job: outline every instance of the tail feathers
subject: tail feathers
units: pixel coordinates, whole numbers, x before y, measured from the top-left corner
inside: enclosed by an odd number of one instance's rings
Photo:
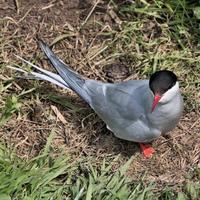
[[[17,77],[28,79],[33,79],[44,80],[52,83],[57,85],[58,86],[66,89],[69,88],[69,87],[65,81],[58,75],[54,73],[50,72],[39,67],[24,59],[19,56],[17,56],[17,57],[33,67],[34,68],[38,70],[40,72],[28,71],[27,71],[23,69],[11,66],[8,66],[8,68],[10,68],[16,71],[17,71],[23,75]]]
[[[81,76],[75,72],[71,69],[70,69],[68,65],[58,58],[48,46],[49,45],[45,44],[42,40],[39,40],[39,44],[42,50],[50,61],[61,77],[68,85],[68,86],[86,101],[89,103],[90,101],[89,95],[88,95],[86,90],[84,90],[85,79]]]

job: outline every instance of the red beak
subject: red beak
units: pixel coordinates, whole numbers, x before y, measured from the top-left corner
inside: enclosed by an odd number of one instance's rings
[[[158,103],[161,98],[161,96],[159,95],[155,95],[154,98],[152,106],[152,112],[153,112]]]

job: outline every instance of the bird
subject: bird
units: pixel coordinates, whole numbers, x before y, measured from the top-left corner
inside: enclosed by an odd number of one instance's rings
[[[175,128],[181,118],[183,111],[183,98],[180,91],[178,79],[174,72],[166,69],[160,70],[155,72],[151,75],[149,80],[129,80],[118,83],[106,83],[91,79],[87,79],[73,70],[56,55],[45,42],[39,39],[38,42],[41,49],[55,69],[56,69],[57,73],[50,72],[35,65],[21,57],[16,55],[20,59],[33,67],[37,71],[27,71],[23,69],[11,66],[11,68],[23,74],[25,78],[38,79],[48,81],[60,87],[74,91],[79,96],[89,104],[89,105],[104,122],[109,130],[118,138],[134,142],[139,143],[141,150],[146,158],[152,157],[155,151],[149,143],[161,136],[169,135],[169,132]]]

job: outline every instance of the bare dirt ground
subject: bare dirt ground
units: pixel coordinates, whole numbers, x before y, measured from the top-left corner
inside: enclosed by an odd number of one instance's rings
[[[96,162],[100,162],[102,158],[120,156],[119,162],[122,163],[134,155],[134,160],[129,170],[128,174],[136,180],[145,174],[145,181],[155,181],[162,185],[180,185],[184,182],[187,175],[195,168],[200,167],[200,126],[198,113],[185,111],[180,123],[172,133],[172,137],[168,139],[162,137],[152,143],[156,151],[155,155],[150,159],[146,159],[141,155],[137,144],[130,142],[120,140],[114,137],[112,133],[107,130],[104,124],[82,100],[70,91],[65,91],[49,84],[44,82],[29,81],[16,79],[14,83],[5,96],[14,93],[20,93],[24,89],[37,88],[33,92],[23,96],[20,116],[14,115],[0,130],[0,136],[10,146],[15,147],[19,155],[25,159],[37,155],[45,143],[47,137],[52,130],[57,133],[53,142],[54,148],[63,148],[75,158],[82,156],[96,156]],[[89,78],[93,78],[99,80],[113,82],[124,80],[128,78],[139,78],[138,73],[134,73],[134,67],[129,67],[129,60],[115,60],[115,64],[106,64],[106,61],[100,52],[103,52],[104,42],[113,39],[105,35],[98,35],[98,33],[103,32],[102,26],[97,26],[96,21],[102,24],[105,29],[118,29],[119,25],[108,12],[107,3],[102,1],[95,8],[88,20],[87,17],[94,6],[94,2],[90,0],[45,1],[19,1],[19,6],[12,3],[17,1],[0,1],[1,32],[2,40],[5,44],[3,49],[1,49],[0,62],[7,64],[14,62],[20,64],[13,55],[17,54],[29,60],[36,58],[44,68],[51,69],[50,65],[41,57],[41,53],[37,46],[35,38],[37,34],[50,44],[54,44],[54,50],[59,57],[66,61],[73,69]],[[76,112],[72,109],[61,106],[45,98],[49,94],[61,96],[81,110]],[[66,122],[61,122],[55,114],[55,106],[65,118]],[[3,75],[4,78],[13,77],[13,73],[6,69]]]

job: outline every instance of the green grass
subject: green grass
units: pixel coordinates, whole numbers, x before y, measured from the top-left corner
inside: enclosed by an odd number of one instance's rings
[[[168,188],[160,192],[156,192],[154,184],[144,184],[142,180],[132,180],[125,174],[130,164],[134,159],[134,157],[129,160],[126,164],[122,166],[117,170],[112,170],[113,165],[117,159],[104,159],[101,165],[97,166],[93,163],[91,158],[84,157],[78,160],[74,161],[71,160],[69,155],[63,154],[63,151],[55,152],[51,146],[51,143],[54,137],[54,133],[53,130],[48,139],[44,148],[39,155],[30,160],[24,160],[21,158],[17,157],[13,150],[0,143],[0,199],[5,200],[17,200],[24,199],[22,200],[59,199],[72,199],[76,200],[83,199],[89,200],[93,199],[98,200],[125,200],[123,199],[132,200],[157,200],[161,199],[166,200],[175,200],[198,199],[200,193],[200,189],[197,184],[190,182],[183,189],[184,193],[182,192],[177,193]]]
[[[5,104],[5,106],[3,110],[2,108],[2,113],[0,119],[0,126],[7,122],[9,120],[13,113],[19,111],[21,105],[18,101],[18,98],[15,96],[10,96],[6,99]]]

